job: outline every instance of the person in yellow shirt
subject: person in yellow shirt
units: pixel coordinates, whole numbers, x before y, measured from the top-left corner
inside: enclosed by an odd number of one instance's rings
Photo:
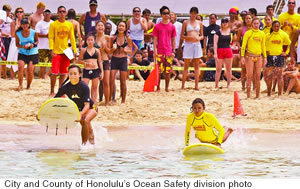
[[[285,60],[284,59],[288,52],[288,48],[287,48],[290,44],[291,42],[287,33],[281,30],[280,29],[280,25],[279,21],[274,21],[272,24],[272,28],[270,32],[271,33],[266,36],[266,45],[267,59],[265,81],[266,81],[267,89],[268,96],[271,96],[272,81],[276,78],[278,82],[278,96],[282,96],[283,86],[283,77],[282,73]]]
[[[264,27],[262,31],[266,34],[265,35],[269,34],[272,27],[272,21],[273,23],[271,16],[267,15],[266,15],[264,19]]]
[[[284,13],[280,14],[280,15],[278,18],[279,23],[280,21],[281,29],[284,31],[289,35],[291,41],[293,38],[293,36],[296,31],[300,28],[300,24],[299,19],[300,21],[300,15],[295,12],[294,10],[296,6],[296,1],[294,0],[289,0],[288,3],[288,11]]]
[[[254,18],[252,22],[252,29],[247,31],[244,36],[242,45],[241,50],[241,58],[242,64],[246,64],[246,74],[247,80],[246,84],[247,90],[247,98],[250,98],[251,88],[251,82],[253,78],[253,73],[254,73],[256,88],[256,98],[259,98],[260,92],[260,78],[262,65],[263,61],[265,65],[266,61],[266,55],[265,40],[265,36],[264,32],[259,30],[260,22],[259,18]],[[262,57],[263,54],[264,60]],[[247,48],[247,53],[246,51]]]
[[[59,19],[51,23],[50,26],[48,35],[49,41],[49,49],[51,50],[52,58],[52,65],[51,84],[51,88],[50,95],[54,97],[54,89],[57,75],[60,75],[59,82],[59,86],[60,88],[62,84],[66,77],[68,73],[67,69],[70,65],[70,61],[68,57],[64,54],[64,49],[65,51],[68,47],[69,49],[68,43],[69,39],[72,46],[74,57],[77,52],[75,39],[73,25],[71,22],[65,20],[65,18],[67,14],[66,9],[64,6],[60,6],[57,13],[59,17]]]
[[[213,114],[205,112],[205,105],[204,101],[200,98],[196,98],[192,103],[191,111],[192,111],[187,117],[185,136],[185,145],[188,146],[189,144],[191,130],[191,126],[195,131],[195,136],[200,142],[205,143],[210,143],[219,146],[228,139],[233,130],[232,128],[228,128],[226,132],[222,125],[218,121]],[[217,129],[218,133],[214,130]]]
[[[268,5],[266,8],[266,16],[268,16],[270,17],[272,22],[271,23],[276,20],[278,20],[273,16],[274,14],[274,6],[272,5]],[[264,26],[264,28],[265,28],[267,24],[266,21],[266,17],[262,20],[262,22]]]

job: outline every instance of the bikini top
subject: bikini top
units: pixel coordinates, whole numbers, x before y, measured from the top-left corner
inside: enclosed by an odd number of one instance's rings
[[[85,52],[83,56],[83,59],[98,59],[98,52],[95,48],[95,51],[93,55],[90,55],[87,50]]]
[[[191,31],[195,31],[199,32],[200,31],[200,27],[198,23],[196,27],[191,26],[190,22],[189,22],[186,29],[187,32]]]
[[[117,48],[119,49],[121,47],[125,48],[128,44],[126,36],[124,36],[124,43],[121,45],[120,46],[117,42],[117,36],[116,36],[113,42],[113,44],[117,44]]]
[[[97,42],[95,42],[94,45],[95,48],[101,48],[100,45],[99,46]]]

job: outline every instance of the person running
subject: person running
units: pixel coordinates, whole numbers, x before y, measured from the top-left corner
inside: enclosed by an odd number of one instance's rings
[[[52,67],[51,82],[51,86],[50,95],[54,97],[54,89],[56,81],[56,78],[59,74],[59,87],[61,86],[66,77],[68,72],[67,69],[68,68],[70,64],[70,60],[64,53],[64,52],[68,47],[69,49],[68,43],[69,39],[73,50],[73,53],[76,54],[77,52],[76,44],[75,40],[73,24],[70,22],[65,20],[66,16],[66,8],[63,6],[59,6],[57,10],[57,13],[59,18],[55,21],[50,24],[49,33],[48,32],[49,44],[49,49],[51,50],[52,58]]]
[[[200,98],[196,98],[192,103],[191,112],[187,117],[186,123],[185,138],[185,146],[189,146],[190,135],[191,131],[191,126],[195,131],[196,132],[195,137],[202,143],[208,143],[216,145],[220,147],[222,143],[224,143],[228,138],[231,134],[233,130],[232,128],[228,128],[225,133],[225,129],[223,127],[215,117],[212,113],[205,112],[205,105],[204,101]],[[215,131],[217,129],[218,133]]]
[[[100,50],[94,47],[95,41],[95,37],[93,34],[89,34],[86,38],[86,42],[88,46],[81,51],[79,57],[79,63],[84,65],[83,74],[83,80],[88,86],[90,80],[92,81],[91,90],[91,98],[96,105],[98,92],[99,79],[99,77],[101,81],[103,78],[103,67],[101,59],[101,54]]]
[[[40,21],[44,19],[44,15],[43,14],[46,7],[46,5],[44,3],[40,2],[39,1],[36,7],[36,11],[35,13],[30,15],[29,17],[29,21],[30,25],[32,28],[33,29],[35,29],[36,24]]]
[[[122,100],[121,103],[125,103],[127,90],[126,84],[128,67],[128,54],[132,54],[132,41],[130,37],[126,35],[127,31],[126,30],[126,24],[124,21],[120,21],[117,26],[117,30],[115,34],[111,39],[111,44],[110,46],[112,47],[111,51],[112,55],[111,64],[110,87],[110,102],[112,98],[112,94],[114,87],[115,80],[117,72],[118,71],[120,71],[120,80],[121,96]]]
[[[181,34],[181,40],[185,40],[183,52],[184,66],[183,76],[182,81],[182,85],[181,89],[184,89],[186,78],[188,74],[188,70],[191,62],[194,64],[195,82],[195,90],[199,90],[199,67],[200,59],[203,55],[201,46],[200,42],[203,38],[203,26],[201,21],[196,20],[196,18],[199,12],[197,7],[192,7],[190,10],[190,19],[183,22]]]
[[[287,55],[286,49],[288,49],[287,47],[289,46],[291,42],[287,33],[281,30],[280,29],[280,25],[279,21],[274,21],[272,24],[272,28],[270,32],[266,37],[266,45],[267,59],[265,79],[267,86],[267,92],[268,96],[271,96],[272,82],[276,77],[278,84],[278,96],[282,96],[283,86],[283,77],[282,73],[285,61],[284,60],[284,59]]]
[[[27,18],[23,18],[21,21],[21,26],[16,32],[16,45],[19,49],[18,58],[18,78],[19,84],[18,91],[24,90],[23,89],[23,77],[24,65],[27,64],[27,74],[28,72],[27,81],[27,88],[25,89],[30,89],[31,84],[34,77],[34,65],[39,63],[39,59],[37,46],[38,42],[38,36],[36,32],[34,30],[30,29],[29,22]]]
[[[104,14],[100,14],[100,12],[97,12],[98,3],[97,0],[90,0],[89,3],[90,11],[87,12],[81,15],[79,22],[82,27],[83,25],[84,30],[84,34],[82,33],[81,34],[82,37],[85,41],[85,36],[87,36],[90,32],[94,34],[96,33],[96,28],[95,30],[96,25],[96,21],[101,20],[104,22],[106,22],[106,18]],[[81,31],[82,32],[82,29]]]
[[[105,99],[105,105],[109,105],[110,101],[109,99],[110,91],[110,80],[111,64],[109,59],[110,47],[110,36],[105,34],[104,32],[105,30],[105,23],[102,21],[97,21],[96,26],[96,32],[97,30],[96,36],[95,47],[99,49],[101,54],[101,59],[103,63],[103,70],[102,74],[103,76],[103,80],[99,81],[103,83],[102,88],[103,86],[103,91]],[[102,85],[98,86],[101,87],[101,86]]]
[[[216,63],[215,87],[215,88],[219,89],[219,82],[222,70],[222,67],[225,63],[226,74],[227,84],[227,88],[231,87],[230,86],[232,73],[232,66],[233,54],[230,45],[232,41],[236,40],[236,36],[234,34],[230,29],[229,23],[229,19],[224,17],[221,21],[221,27],[219,31],[214,35],[214,51]]]
[[[68,67],[68,75],[70,82],[66,83],[63,84],[59,89],[56,95],[55,94],[55,98],[58,98],[64,95],[67,95],[69,99],[71,99],[77,106],[80,112],[80,123],[82,127],[81,131],[82,143],[84,146],[88,141],[92,144],[94,144],[94,137],[93,130],[91,125],[91,121],[96,117],[97,113],[97,109],[92,99],[90,99],[90,91],[88,85],[84,82],[82,81],[80,76],[81,74],[81,70],[79,66],[74,64]]]
[[[259,18],[254,18],[252,22],[252,29],[247,31],[244,36],[241,51],[241,59],[242,63],[246,65],[247,85],[247,98],[250,98],[251,88],[251,84],[253,77],[253,71],[255,71],[254,77],[255,75],[256,79],[255,77],[256,87],[256,98],[259,98],[260,94],[260,79],[262,64],[265,64],[267,55],[266,56],[265,40],[265,36],[264,32],[259,30],[260,22]],[[265,58],[262,58],[262,54],[263,56]],[[247,53],[246,51],[247,48]]]
[[[165,91],[169,93],[169,87],[171,68],[173,58],[174,59],[175,55],[175,51],[176,43],[175,39],[176,35],[176,31],[175,27],[171,22],[170,24],[169,19],[170,9],[166,6],[162,6],[160,9],[160,14],[162,18],[161,22],[155,25],[153,32],[154,42],[154,59],[156,59],[158,64],[160,68],[160,71],[164,73],[165,83]],[[157,91],[160,91],[160,79],[159,77],[159,82],[157,87]]]

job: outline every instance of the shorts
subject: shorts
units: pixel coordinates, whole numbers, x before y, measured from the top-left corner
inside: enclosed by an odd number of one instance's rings
[[[266,67],[283,67],[284,65],[284,57],[280,55],[278,56],[272,56],[268,55],[267,58],[267,62]]]
[[[132,40],[132,42],[134,42],[137,46],[139,51],[140,50],[143,48],[144,48],[144,41],[142,40]]]
[[[48,49],[40,49],[38,50],[39,54],[39,58],[40,62],[42,62],[51,63],[52,59],[51,51]]]
[[[70,65],[70,61],[66,55],[64,54],[57,54],[56,56],[52,57],[52,74],[56,75],[61,74],[67,74],[68,72],[68,68]]]
[[[83,78],[87,78],[91,80],[95,78],[99,78],[101,74],[100,70],[98,67],[97,69],[87,70],[88,69],[83,69]]]
[[[185,42],[184,44],[183,55],[183,59],[188,59],[201,58],[203,55],[201,46],[200,42],[195,42],[191,43]]]
[[[159,66],[160,70],[160,73],[166,72],[164,73],[170,73],[171,70],[172,72],[172,64],[173,58],[172,56],[164,55],[160,55],[160,53],[157,57],[157,62]]]
[[[103,66],[103,70],[111,70],[111,64],[109,60],[105,60],[102,62]]]
[[[115,70],[126,71],[128,70],[127,59],[127,57],[116,57],[112,56],[111,63],[111,70]]]
[[[217,52],[218,59],[220,59],[233,58],[233,53],[231,48],[219,48],[218,47]]]
[[[39,62],[39,56],[38,54],[30,55],[26,55],[18,53],[18,60],[21,60],[25,62],[25,64],[29,64],[30,62],[31,60],[33,65],[40,63]]]

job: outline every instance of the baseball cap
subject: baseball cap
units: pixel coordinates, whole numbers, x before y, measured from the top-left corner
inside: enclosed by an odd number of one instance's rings
[[[248,12],[244,10],[242,11],[241,11],[240,15],[247,15],[248,13]]]
[[[90,0],[89,3],[89,5],[97,5],[97,0]]]
[[[46,13],[50,13],[52,12],[48,9],[47,9],[43,12]]]
[[[27,18],[23,18],[21,21],[21,25],[24,24],[29,24],[29,22]]]
[[[229,21],[229,19],[225,17],[226,18],[222,18],[221,20],[221,23],[228,23]]]
[[[229,11],[229,13],[232,13],[237,14],[237,10],[235,8],[231,8]]]

